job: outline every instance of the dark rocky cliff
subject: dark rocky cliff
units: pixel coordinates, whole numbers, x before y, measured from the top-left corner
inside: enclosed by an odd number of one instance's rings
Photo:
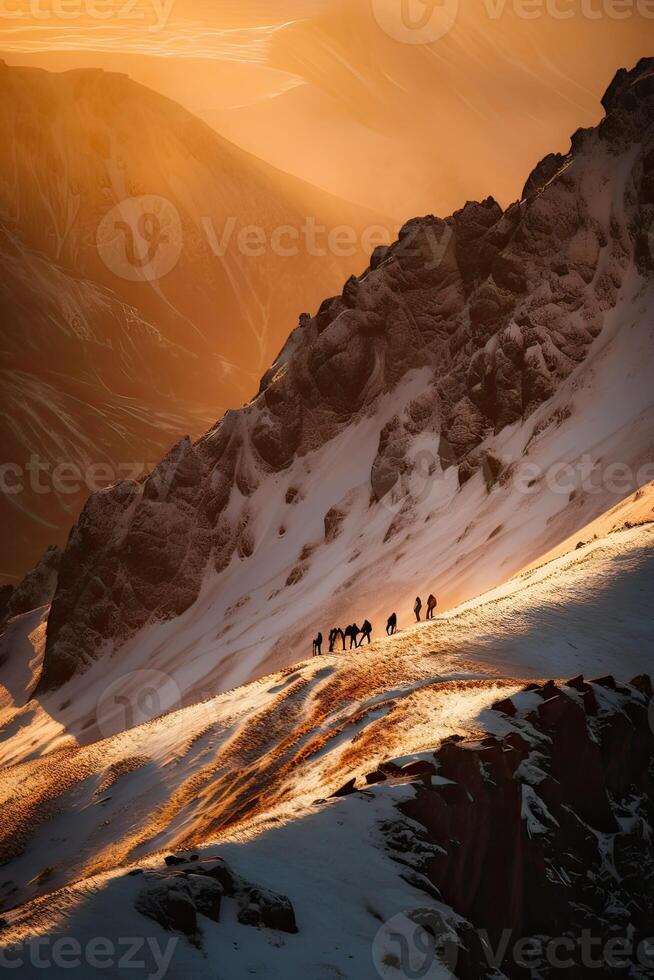
[[[506,977],[651,977],[654,963],[651,935],[654,918],[654,852],[651,833],[654,817],[654,746],[651,679],[644,675],[621,687],[610,676],[587,683],[581,676],[563,684],[529,685],[536,707],[524,712],[509,699],[495,706],[500,716],[507,718],[509,731],[502,737],[489,736],[478,743],[449,740],[434,754],[434,763],[421,762],[414,798],[400,808],[425,831],[413,840],[416,853],[424,851],[425,842],[436,847],[437,855],[426,860],[421,869],[438,891],[434,894],[465,919],[458,944],[446,943],[442,951],[459,980],[492,976],[491,955],[509,937],[497,966]],[[398,827],[389,828],[389,846],[401,863],[411,865],[411,834],[401,837],[398,851]],[[514,957],[517,942],[528,938],[540,953],[540,966],[534,970]],[[606,958],[605,945],[610,939],[631,944],[623,966]],[[554,939],[563,941],[554,955],[567,964],[556,967],[543,952]],[[595,952],[590,955],[581,948],[584,935],[593,939]],[[396,778],[403,773],[388,771],[372,778]],[[451,782],[432,786],[435,774]]]

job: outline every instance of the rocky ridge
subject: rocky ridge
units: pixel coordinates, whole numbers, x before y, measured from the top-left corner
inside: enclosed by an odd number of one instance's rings
[[[482,467],[490,485],[502,477],[500,461],[478,449],[488,437],[524,420],[549,398],[583,360],[602,329],[605,316],[619,308],[622,286],[630,275],[651,276],[654,270],[651,236],[654,176],[654,61],[645,58],[633,71],[620,71],[602,101],[607,115],[597,129],[576,132],[568,156],[548,156],[527,180],[524,199],[504,210],[492,199],[471,203],[445,220],[431,216],[407,222],[394,246],[377,248],[364,275],[348,279],[341,296],[326,299],[315,316],[303,315],[274,365],[263,378],[258,397],[241,411],[228,413],[199,443],[183,440],[142,483],[124,482],[90,499],[69,539],[48,623],[48,638],[40,692],[59,685],[110,647],[117,647],[148,623],[176,617],[194,605],[208,570],[222,571],[235,559],[249,561],[259,547],[248,498],[273,474],[288,474],[290,484],[305,455],[323,447],[359,419],[372,417],[382,396],[400,390],[408,372],[423,368],[432,380],[379,430],[379,445],[369,481],[372,508],[412,464],[405,454],[411,439],[426,432],[438,440],[441,467],[457,466],[460,485]]]
[[[221,906],[224,899],[232,899],[237,902],[239,923],[255,927],[264,927],[291,934],[298,932],[293,908],[287,897],[278,895],[244,880],[232,870],[221,857],[200,861],[198,855],[175,855],[167,855],[164,861],[165,869],[132,870],[130,876],[143,875],[144,883],[136,903],[137,910],[142,914],[153,919],[168,931],[180,933],[199,946],[202,942],[199,915],[204,916],[215,923],[221,920]]]
[[[417,833],[399,821],[386,826],[387,844],[401,865],[424,875],[436,890],[424,889],[464,918],[453,933],[445,918],[426,917],[427,926],[441,925],[431,939],[458,980],[493,976],[491,951],[500,950],[508,931],[510,939],[495,965],[507,977],[541,977],[649,976],[652,964],[650,932],[654,914],[654,857],[650,830],[654,813],[654,737],[647,713],[652,711],[652,686],[649,676],[635,677],[629,685],[620,685],[609,675],[589,682],[580,676],[561,684],[529,685],[525,690],[530,710],[518,707],[524,695],[495,704],[496,712],[511,719],[506,734],[469,743],[456,737],[445,742],[433,756],[400,768],[389,764],[367,778],[370,783],[413,781],[416,796],[399,807],[421,830]],[[629,953],[590,966],[580,946],[585,933],[599,942],[629,945]],[[511,958],[519,940],[528,940],[540,961]],[[558,965],[542,953],[557,940],[569,952]]]
[[[0,625],[4,625],[7,620],[14,617],[48,604],[52,599],[56,590],[59,565],[63,554],[57,546],[50,546],[35,567],[21,582],[16,588],[5,587],[0,594]]]

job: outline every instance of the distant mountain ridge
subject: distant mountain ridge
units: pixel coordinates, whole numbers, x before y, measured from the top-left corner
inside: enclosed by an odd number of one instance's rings
[[[115,472],[135,462],[150,466],[185,434],[197,437],[220,413],[251,398],[258,377],[277,353],[297,315],[298,303],[310,308],[352,271],[362,269],[368,259],[361,247],[361,233],[380,218],[272,168],[229,143],[181,107],[124,76],[92,69],[53,74],[39,69],[11,68],[0,62],[0,122],[4,136],[0,156],[3,366],[7,379],[0,429],[3,462],[25,466],[34,453],[51,463],[111,464]],[[68,495],[2,495],[9,536],[0,574],[21,574],[50,541],[62,544],[89,491]],[[287,236],[277,248],[271,237],[280,229],[300,229],[308,219],[325,228],[319,255]],[[335,224],[351,226],[354,244],[348,257],[329,253],[326,234]],[[24,404],[15,388],[26,390]]]

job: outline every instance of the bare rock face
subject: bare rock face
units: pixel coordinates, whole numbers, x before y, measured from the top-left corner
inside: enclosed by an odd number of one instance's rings
[[[504,211],[494,199],[470,203],[445,220],[430,215],[407,222],[394,245],[376,250],[364,275],[348,280],[341,295],[325,300],[314,317],[305,314],[263,380],[258,397],[242,410],[230,412],[199,442],[182,441],[144,482],[121,484],[90,499],[67,546],[50,615],[44,668],[39,691],[58,685],[106,649],[117,646],[148,623],[178,615],[194,603],[207,569],[225,569],[234,556],[247,559],[258,548],[248,497],[271,474],[288,471],[289,485],[307,453],[320,449],[352,422],[374,414],[380,397],[398,389],[410,371],[427,370],[431,378],[420,397],[380,429],[379,452],[371,473],[371,503],[383,496],[402,474],[409,439],[425,431],[440,437],[442,464],[458,467],[460,483],[489,462],[477,450],[486,437],[524,419],[553,394],[585,356],[619,299],[620,286],[635,263],[643,274],[652,274],[654,60],[644,60],[632,71],[619,73],[603,100],[608,116],[598,128],[575,135],[570,155],[546,157],[527,181],[524,199]],[[335,533],[331,517],[325,533]]]
[[[509,929],[512,941],[498,976],[531,977],[530,968],[510,958],[517,939],[531,939],[541,951],[558,936],[569,942],[570,964],[562,971],[542,956],[538,976],[619,976],[621,972],[596,973],[584,959],[578,943],[585,932],[604,941],[611,937],[631,940],[631,972],[625,967],[624,976],[651,976],[651,968],[637,958],[638,948],[643,955],[654,917],[654,858],[648,829],[654,816],[654,736],[647,717],[651,704],[651,681],[641,677],[622,687],[609,677],[588,683],[579,677],[560,687],[552,683],[531,690],[541,703],[525,717],[510,700],[494,707],[512,719],[512,731],[503,738],[489,737],[475,743],[450,739],[435,753],[436,773],[450,782],[415,781],[415,796],[399,808],[427,832],[416,844],[416,852],[434,847],[422,870],[444,901],[496,947]],[[477,963],[470,968],[470,943],[462,937],[455,976],[480,977],[490,975]],[[397,825],[387,829],[389,850],[397,850]]]
[[[136,902],[137,911],[159,923],[165,930],[183,935],[194,945],[202,947],[201,916],[215,922],[220,922],[223,900],[235,901],[238,921],[243,924],[293,934],[298,932],[293,906],[287,897],[259,887],[247,881],[228,868],[222,858],[200,862],[197,855],[188,857],[172,855],[165,859],[166,870],[149,870],[143,873],[144,882]]]
[[[56,591],[59,569],[62,557],[62,552],[57,546],[50,546],[32,571],[28,573],[18,586],[14,589],[8,588],[3,589],[3,594],[0,598],[0,626],[13,617],[50,603]]]
[[[531,173],[525,185],[522,195],[523,200],[527,199],[541,190],[556,174],[562,167],[565,162],[565,156],[559,153],[551,153],[544,158]]]

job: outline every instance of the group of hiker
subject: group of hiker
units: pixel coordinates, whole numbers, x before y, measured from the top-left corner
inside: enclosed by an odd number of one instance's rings
[[[366,618],[361,628],[355,623],[344,628],[334,627],[330,630],[328,639],[329,653],[334,653],[336,646],[340,642],[342,652],[349,650],[360,648],[366,640],[370,645],[373,628],[372,624]],[[389,637],[397,632],[398,617],[394,611],[387,619],[386,632]],[[427,600],[427,620],[433,620],[437,604],[437,598],[431,593]],[[313,656],[322,656],[322,647],[324,640],[322,632],[319,632],[313,642]],[[417,596],[413,610],[416,617],[416,622],[420,622],[423,605],[421,598]]]

